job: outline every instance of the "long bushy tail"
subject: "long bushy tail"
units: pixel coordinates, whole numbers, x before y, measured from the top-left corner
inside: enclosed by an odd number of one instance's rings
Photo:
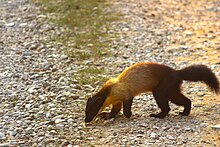
[[[182,78],[183,80],[192,81],[201,81],[207,84],[213,92],[214,91],[217,95],[220,91],[219,82],[216,76],[212,71],[211,69],[204,65],[194,65],[178,70],[178,72]]]

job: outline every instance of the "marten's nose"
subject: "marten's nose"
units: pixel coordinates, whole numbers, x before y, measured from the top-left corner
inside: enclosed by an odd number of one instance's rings
[[[86,118],[85,119],[85,123],[91,122],[93,120]]]

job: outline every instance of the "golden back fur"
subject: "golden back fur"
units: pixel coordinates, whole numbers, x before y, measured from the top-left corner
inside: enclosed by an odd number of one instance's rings
[[[128,99],[132,98],[137,95],[144,92],[151,91],[158,85],[159,81],[168,74],[170,74],[173,69],[167,66],[155,63],[147,62],[142,62],[133,65],[124,70],[117,78],[114,78],[107,81],[104,86],[105,87],[111,86],[111,89],[105,102],[103,106],[103,108],[112,104],[114,105],[116,103],[123,101],[124,99]]]

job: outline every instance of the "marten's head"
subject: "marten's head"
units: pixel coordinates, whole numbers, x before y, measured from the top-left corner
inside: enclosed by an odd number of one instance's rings
[[[92,97],[89,98],[86,105],[86,108],[85,115],[86,113],[85,122],[91,122],[97,114],[98,114],[104,103],[111,90],[112,86],[118,82],[117,78],[113,78],[113,79],[108,80],[101,89],[101,90]]]
[[[91,122],[98,113],[101,108],[102,107],[105,100],[105,98],[98,96],[95,95],[95,96],[89,98],[86,105],[86,109],[85,113],[86,115],[85,120],[86,124],[87,122]]]

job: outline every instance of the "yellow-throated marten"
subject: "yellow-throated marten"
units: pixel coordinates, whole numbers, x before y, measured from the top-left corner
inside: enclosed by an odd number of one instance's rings
[[[212,91],[215,91],[217,95],[220,91],[219,82],[217,78],[210,68],[204,65],[194,65],[184,68],[180,70],[176,70],[164,65],[155,63],[149,63],[141,62],[133,65],[126,69],[116,78],[111,79],[106,82],[98,93],[97,93],[92,97],[88,99],[86,107],[86,115],[85,122],[91,122],[96,115],[103,110],[106,106],[112,105],[111,112],[105,117],[109,119],[115,117],[121,109],[123,104],[123,112],[126,117],[129,118],[131,117],[131,107],[133,99],[138,94],[149,91],[152,91],[154,97],[161,112],[157,114],[151,114],[150,117],[163,118],[169,113],[170,109],[168,102],[169,101],[177,105],[183,106],[184,110],[180,114],[185,116],[189,115],[191,108],[191,101],[181,93],[180,87],[183,80],[192,81],[201,81],[208,85]]]

